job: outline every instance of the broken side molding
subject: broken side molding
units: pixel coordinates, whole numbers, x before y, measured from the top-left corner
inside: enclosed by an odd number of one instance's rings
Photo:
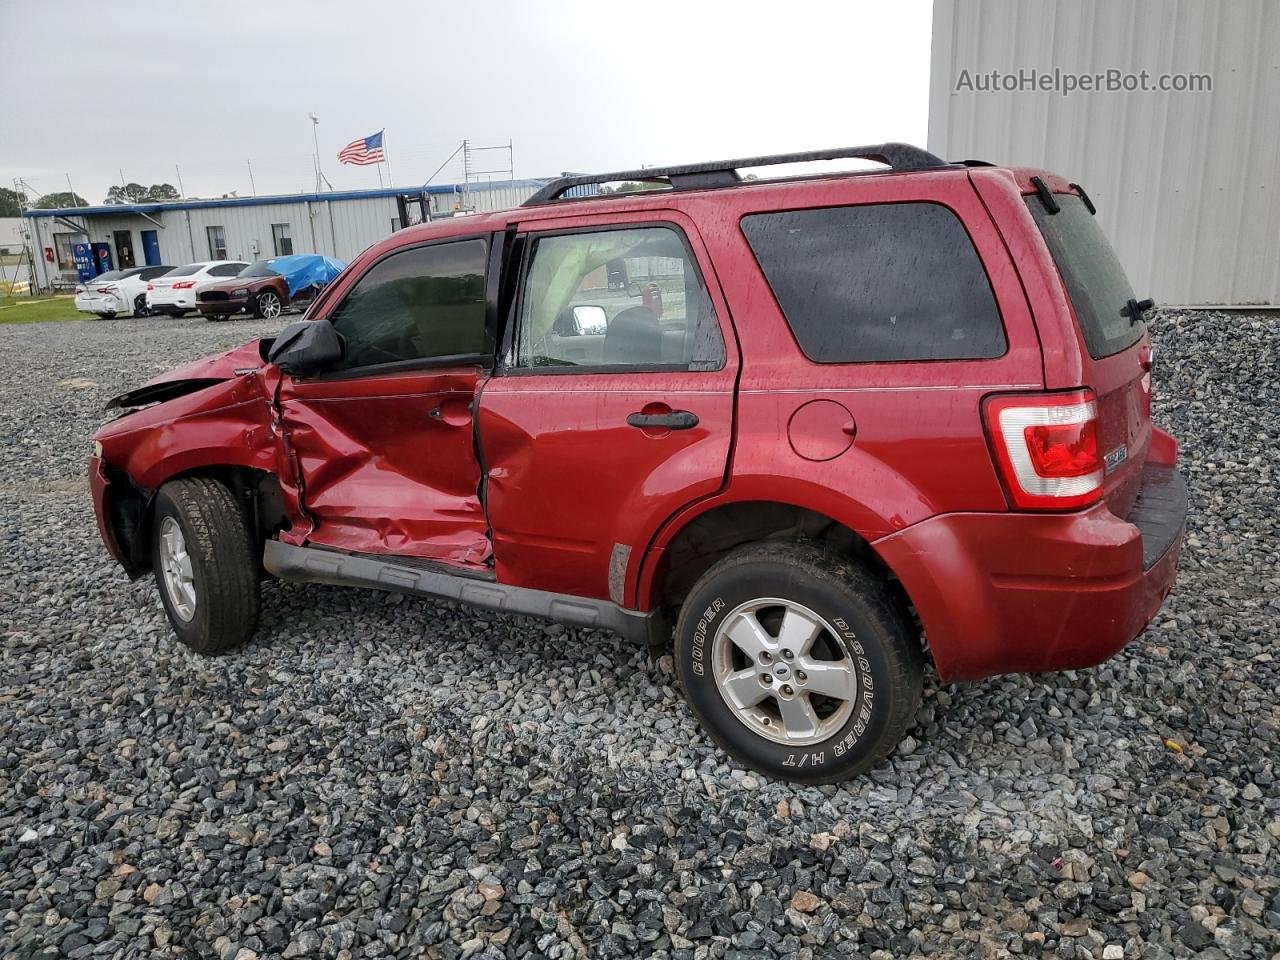
[[[631,640],[654,646],[670,638],[664,634],[665,621],[659,615],[627,610],[611,602],[489,582],[433,570],[389,559],[291,545],[268,539],[264,546],[263,565],[268,572],[284,580],[370,588],[455,601],[489,610],[533,616],[571,625],[612,630]]]

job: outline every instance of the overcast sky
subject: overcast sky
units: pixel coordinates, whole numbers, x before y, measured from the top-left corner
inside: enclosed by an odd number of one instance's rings
[[[305,191],[314,187],[311,111],[317,112],[321,163],[334,189],[378,186],[376,168],[339,166],[335,155],[349,141],[384,128],[395,184],[420,185],[466,137],[479,146],[513,141],[517,178],[896,140],[926,143],[931,2],[715,3],[690,0],[675,4],[378,0],[267,0],[208,3],[132,0],[91,8],[39,0],[0,0],[0,186],[24,176],[41,193],[66,190],[68,174],[76,191],[95,204],[120,180],[177,185],[176,163],[187,196],[250,195],[249,160],[258,194]],[[447,183],[462,178],[457,162],[434,180]],[[492,153],[479,162],[505,167],[505,154]]]

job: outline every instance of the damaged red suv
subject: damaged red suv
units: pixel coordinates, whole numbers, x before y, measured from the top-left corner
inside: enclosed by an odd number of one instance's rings
[[[128,411],[98,432],[89,472],[102,539],[132,578],[152,570],[177,637],[199,652],[223,652],[255,632],[263,576],[397,591],[616,631],[656,647],[671,640],[685,694],[707,733],[737,760],[777,778],[829,782],[864,771],[892,751],[918,709],[926,659],[944,681],[1092,666],[1141,633],[1174,583],[1187,506],[1174,440],[1150,422],[1152,352],[1143,314],[1081,188],[1047,172],[945,162],[915,147],[874,146],[554,180],[519,209],[407,228],[364,252],[284,333],[172,371],[111,402]],[[878,160],[886,170],[744,181],[741,168],[845,157]],[[616,181],[646,181],[646,192],[597,192]]]

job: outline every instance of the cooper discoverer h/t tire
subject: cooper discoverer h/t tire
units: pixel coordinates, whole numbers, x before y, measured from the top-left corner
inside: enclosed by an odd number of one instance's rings
[[[165,483],[157,495],[151,531],[153,566],[159,592],[173,629],[183,643],[201,654],[218,654],[245,642],[255,631],[259,617],[260,591],[255,540],[242,507],[225,485],[213,479],[195,477]]]
[[[920,704],[924,656],[909,618],[884,581],[846,557],[828,553],[812,543],[767,542],[739,548],[713,565],[694,586],[681,609],[675,636],[675,662],[687,698],[704,729],[727,753],[746,766],[777,778],[804,783],[834,782],[856,776],[884,760],[901,739]]]

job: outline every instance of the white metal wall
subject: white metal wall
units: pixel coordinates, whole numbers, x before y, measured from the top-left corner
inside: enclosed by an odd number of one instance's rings
[[[222,226],[228,259],[251,261],[275,255],[272,224],[289,223],[294,253],[319,253],[349,262],[370,245],[390,235],[399,213],[395,197],[365,197],[337,200],[297,200],[282,197],[281,202],[165,210],[152,215],[156,222],[139,214],[95,214],[62,218],[86,230],[90,242],[111,242],[114,258],[118,255],[114,241],[114,230],[130,230],[137,265],[145,262],[140,231],[155,229],[162,263],[176,265],[212,258],[207,228]],[[484,212],[517,206],[536,191],[534,186],[498,184],[491,186],[470,185],[464,193],[435,193],[430,198],[433,215],[445,214],[460,207]],[[54,247],[53,233],[72,232],[70,226],[47,216],[27,219],[39,229],[39,247]],[[37,250],[37,282],[43,287],[58,276],[57,266],[45,264],[41,250]]]
[[[1280,20],[1280,4],[1270,0],[1203,3],[1198,0],[1076,0],[934,0],[928,148],[946,159],[978,158],[998,163],[1046,167],[1082,184],[1097,204],[1098,214],[1139,294],[1167,304],[1280,304]],[[1212,92],[1077,92],[1069,97],[1045,91],[989,92],[955,89],[962,71],[1015,73],[1020,69],[1053,70],[1092,74],[1112,68],[1134,73],[1209,73],[1212,77]]]

